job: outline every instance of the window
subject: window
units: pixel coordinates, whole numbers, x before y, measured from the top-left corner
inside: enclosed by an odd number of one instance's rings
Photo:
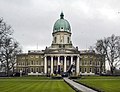
[[[22,65],[24,65],[24,62],[22,62]]]
[[[84,68],[84,72],[86,72],[86,68]]]
[[[84,61],[83,60],[82,65],[84,65]]]
[[[80,71],[81,73],[81,69],[80,67]]]
[[[90,68],[90,72],[92,72],[92,68]]]
[[[92,61],[90,61],[90,65],[92,65]]]
[[[100,65],[100,62],[98,60],[98,65]]]
[[[88,64],[87,63],[87,61],[84,61],[84,65]]]
[[[67,43],[69,43],[69,37],[67,37]]]
[[[97,71],[98,72],[101,70],[98,68]]]
[[[61,48],[61,45],[59,45],[59,48]]]
[[[31,68],[31,72],[33,72],[33,68]]]
[[[23,62],[21,62],[21,65],[23,65]]]
[[[57,38],[55,36],[54,41],[56,43]]]
[[[40,69],[36,68],[36,72],[39,72],[39,70]]]
[[[43,65],[43,61],[39,61],[39,65]]]
[[[33,61],[31,61],[31,65],[33,65]]]
[[[65,45],[63,45],[63,48],[65,48]]]

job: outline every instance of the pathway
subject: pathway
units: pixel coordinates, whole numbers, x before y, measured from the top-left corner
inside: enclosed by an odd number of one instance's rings
[[[75,88],[83,92],[98,92],[94,90],[80,84],[75,82],[74,81],[67,78],[64,78],[64,80]]]

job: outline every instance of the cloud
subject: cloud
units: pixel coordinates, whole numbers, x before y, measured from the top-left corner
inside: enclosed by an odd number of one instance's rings
[[[86,49],[90,47],[88,46],[94,45],[97,39],[100,39],[112,35],[110,34],[120,35],[119,29],[120,29],[119,25],[120,23],[120,14],[118,14],[118,11],[120,11],[120,1],[118,0],[74,0],[76,1],[70,0],[0,0],[0,17],[3,17],[5,21],[13,27],[14,31],[14,38],[16,38],[22,46],[25,52],[30,49],[36,49],[38,43],[39,49],[43,49],[47,46],[50,46],[52,41],[52,36],[53,26],[55,22],[59,17],[60,12],[63,11],[65,15],[65,18],[70,22],[72,30],[72,40],[74,45],[79,47],[79,49]]]

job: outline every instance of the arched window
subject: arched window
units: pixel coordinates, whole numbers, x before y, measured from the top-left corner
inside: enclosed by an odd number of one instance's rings
[[[67,38],[67,43],[69,43],[69,39],[70,40],[68,36]]]

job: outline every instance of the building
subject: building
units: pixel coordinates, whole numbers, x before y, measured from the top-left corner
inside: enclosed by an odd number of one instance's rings
[[[60,19],[57,20],[54,25],[53,30],[53,34],[52,32],[53,39],[52,43],[50,47],[46,47],[45,50],[37,51],[39,50],[34,51],[30,50],[26,54],[24,53],[17,55],[17,58],[16,71],[19,72],[21,71],[29,75],[37,75],[48,74],[52,74],[57,72],[62,73],[62,72],[66,72],[71,65],[74,64],[74,67],[72,67],[72,74],[78,75],[82,74],[83,75],[93,75],[97,73],[99,74],[101,69],[100,67],[101,63],[101,59],[103,63],[102,70],[103,73],[105,69],[105,61],[103,56],[98,54],[93,51],[89,50],[81,51],[78,50],[78,47],[74,47],[72,43],[71,37],[72,33],[71,32],[71,28],[69,23],[65,18],[64,20],[64,15],[62,12],[60,15]]]
[[[80,62],[80,71],[79,71],[81,75],[91,75],[100,74],[100,72],[103,73],[105,73],[105,56],[103,55],[101,55],[94,52],[96,51],[92,50],[83,50],[85,51],[80,51],[80,59],[81,57]]]

